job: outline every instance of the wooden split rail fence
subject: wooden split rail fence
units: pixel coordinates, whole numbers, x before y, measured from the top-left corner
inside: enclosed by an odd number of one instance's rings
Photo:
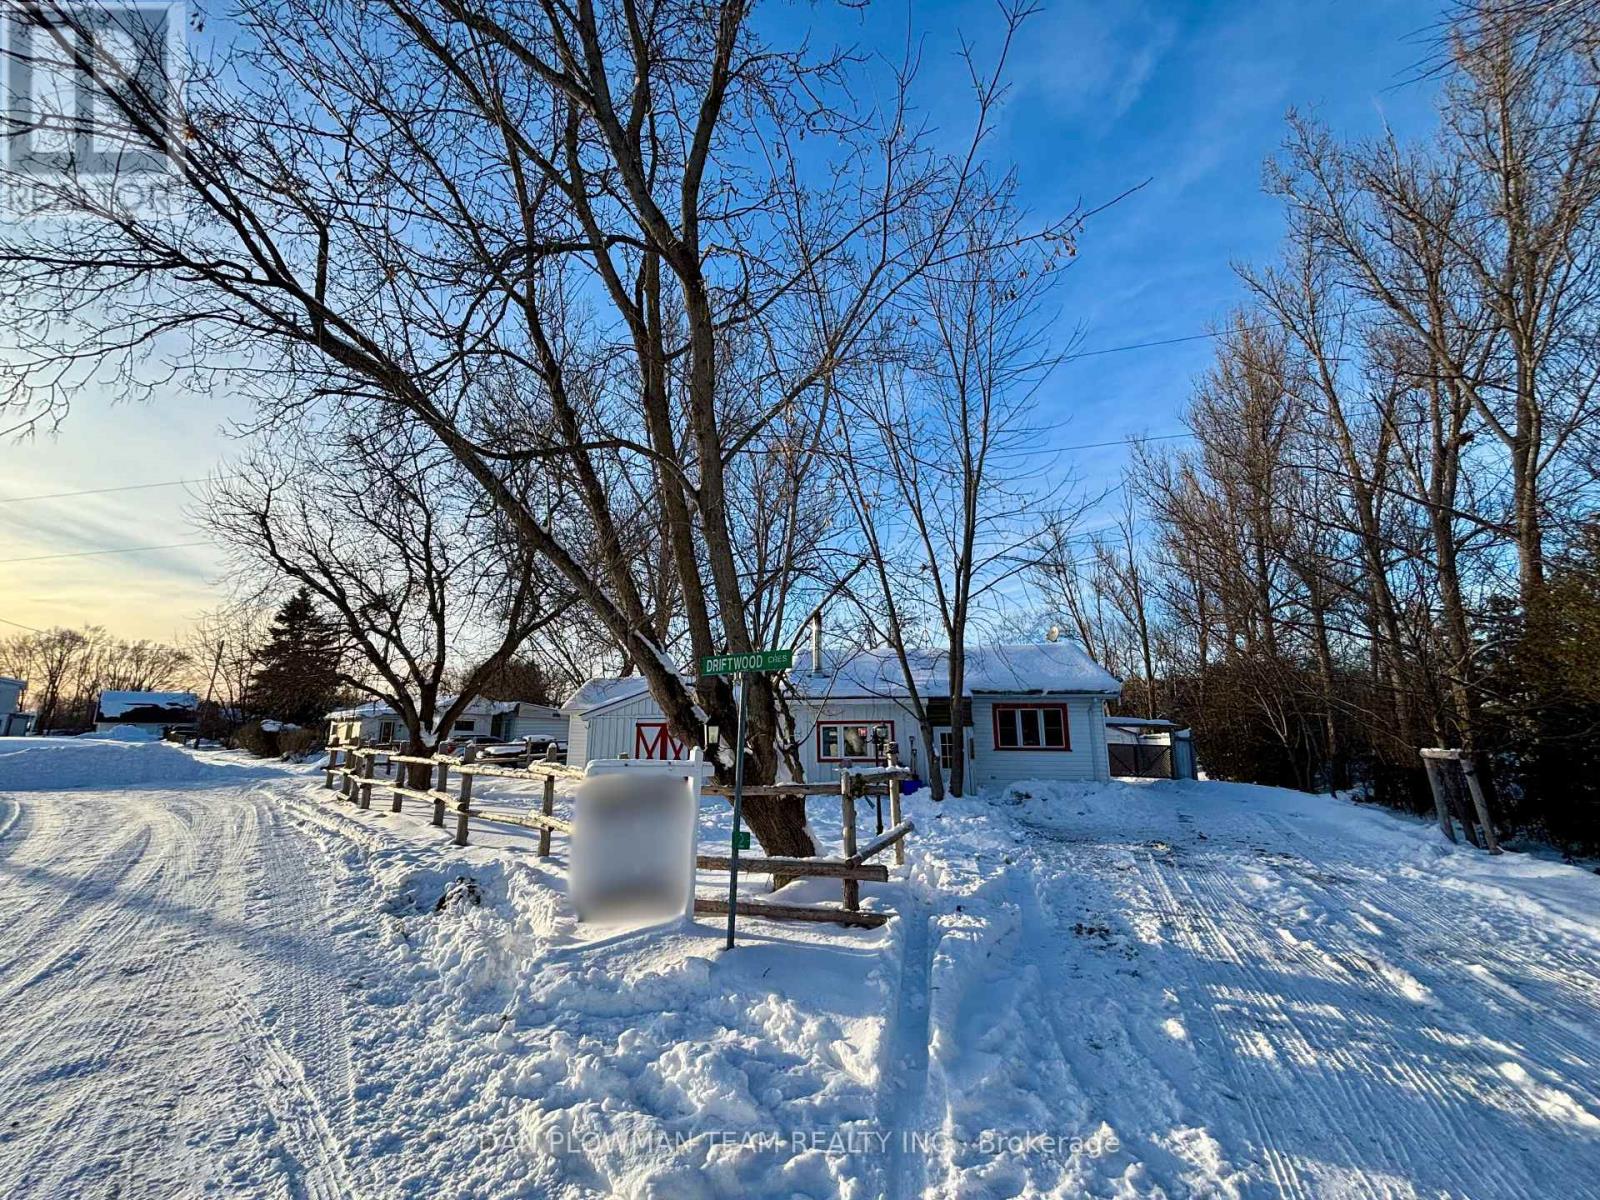
[[[433,804],[432,825],[444,828],[447,808],[453,804],[456,817],[454,844],[467,845],[472,819],[539,829],[539,857],[550,855],[552,832],[571,837],[572,822],[555,815],[555,780],[583,778],[584,770],[555,761],[555,748],[524,768],[476,762],[475,746],[458,755],[412,756],[359,744],[329,750],[324,784],[363,809],[370,808],[374,789],[391,793],[391,812],[401,813],[405,797]],[[836,796],[841,804],[843,854],[836,857],[739,856],[740,872],[783,878],[835,878],[841,881],[842,907],[739,900],[738,915],[874,927],[883,925],[894,913],[860,909],[860,883],[889,881],[887,864],[869,861],[892,849],[896,866],[905,863],[905,840],[916,826],[903,816],[901,784],[911,773],[896,764],[891,746],[886,768],[843,772],[838,783],[746,785],[745,798]],[[541,810],[522,814],[472,808],[472,781],[479,776],[543,782]],[[858,801],[873,800],[877,815],[875,836],[858,845]],[[731,854],[699,854],[696,860],[701,871],[731,872]],[[420,788],[404,783],[406,766],[429,767],[431,787]],[[726,915],[727,899],[696,898],[696,913]],[[707,784],[702,793],[732,798],[732,786]],[[460,778],[456,795],[449,791],[451,772]],[[381,759],[385,776],[376,774]],[[890,808],[885,826],[884,801]]]
[[[444,828],[447,808],[453,805],[456,816],[455,845],[468,845],[470,819],[538,828],[540,857],[550,855],[552,832],[570,835],[571,823],[554,815],[555,783],[558,778],[582,778],[583,770],[557,762],[555,746],[548,747],[544,760],[536,760],[525,768],[478,762],[476,747],[469,746],[459,755],[409,755],[358,744],[352,747],[330,749],[325,771],[325,786],[339,789],[341,795],[363,809],[370,808],[374,788],[391,793],[391,812],[401,813],[405,797],[433,804],[432,825]],[[523,814],[483,811],[472,807],[472,781],[479,776],[543,781],[543,793],[540,811]],[[418,788],[401,781],[409,777],[403,767],[428,767],[432,787]],[[452,771],[460,778],[457,793],[453,796],[448,788]],[[382,759],[386,778],[378,778],[375,770]]]

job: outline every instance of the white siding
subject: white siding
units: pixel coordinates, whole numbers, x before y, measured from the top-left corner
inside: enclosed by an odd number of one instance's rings
[[[559,717],[551,718],[536,716],[519,716],[513,721],[510,736],[512,740],[531,738],[535,740],[566,740],[569,735],[569,724],[567,719]]]
[[[819,710],[797,702],[794,707],[799,754],[808,782],[838,780],[841,763],[819,761],[817,727],[819,722],[837,721],[868,726],[887,725],[892,727],[891,738],[897,743],[902,764],[913,765],[925,777],[928,761],[915,720],[908,711],[892,700],[837,700],[828,702]]]
[[[586,765],[590,757],[588,753],[588,731],[586,719],[582,714],[575,713],[570,716],[566,735],[567,747],[567,764],[581,767]]]
[[[573,743],[569,740],[569,762],[577,764],[601,758],[636,757],[636,726],[641,722],[656,723],[664,720],[659,708],[651,697],[643,695],[618,705],[590,714],[587,719],[587,735],[581,748],[585,757],[579,758],[575,752]]]
[[[968,731],[975,753],[972,758],[973,777],[979,787],[998,787],[1028,779],[1104,780],[1109,778],[1102,698],[1018,696],[979,696],[972,701],[974,726]],[[842,764],[819,761],[817,722],[838,721],[870,726],[891,724],[902,762],[913,767],[926,780],[931,758],[912,715],[893,700],[830,700],[819,710],[799,702],[794,707],[799,756],[808,781],[836,781]],[[572,715],[567,735],[569,763],[580,766],[595,758],[636,757],[636,727],[639,722],[656,722],[664,719],[651,697],[643,696],[588,716]],[[995,704],[1060,703],[1067,705],[1070,751],[1031,751],[995,750],[993,708]],[[723,730],[721,735],[731,742],[733,730]]]
[[[973,701],[974,738],[977,750],[974,759],[974,776],[980,787],[1000,787],[1029,779],[1106,780],[1109,776],[1104,720],[1104,702],[1100,698],[1017,696],[976,696]],[[1065,703],[1067,710],[1070,751],[999,750],[995,748],[994,705],[1032,703]]]

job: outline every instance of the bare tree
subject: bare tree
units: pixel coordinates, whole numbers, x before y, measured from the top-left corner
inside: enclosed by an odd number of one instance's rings
[[[337,621],[347,644],[339,675],[347,687],[390,705],[406,728],[410,754],[425,755],[534,632],[563,616],[571,601],[542,574],[542,563],[516,540],[495,532],[496,517],[460,479],[454,459],[426,443],[340,420],[330,428],[296,431],[260,448],[211,485],[200,518],[228,548],[246,586],[260,593],[277,593],[287,581],[305,586]]]
[[[213,22],[240,31],[232,61],[197,60],[181,87],[157,88],[106,65],[93,24],[62,2],[27,7],[37,38],[104,96],[97,109],[135,148],[171,153],[165,217],[127,208],[73,167],[42,183],[42,202],[72,207],[79,219],[48,231],[24,221],[0,234],[0,297],[25,343],[5,367],[7,404],[25,420],[57,420],[84,372],[119,363],[129,391],[154,385],[137,371],[139,351],[160,343],[174,372],[203,387],[220,368],[279,408],[330,395],[422,426],[482,489],[521,544],[561,577],[647,684],[680,739],[701,745],[703,718],[732,726],[733,691],[725,678],[684,680],[660,633],[669,607],[690,657],[755,646],[729,481],[741,457],[768,451],[775,421],[798,407],[818,408],[825,383],[869,354],[868,335],[885,311],[929,270],[971,252],[954,235],[951,216],[983,186],[978,163],[1002,90],[997,72],[974,72],[974,125],[954,153],[947,128],[935,138],[909,105],[914,63],[893,70],[886,103],[851,56],[822,57],[767,41],[744,0],[697,6],[446,0],[391,0],[369,5],[277,0],[243,4]],[[748,808],[752,829],[772,853],[814,852],[799,801],[762,798]],[[776,705],[769,680],[751,682],[751,779],[776,772]],[[557,525],[527,502],[518,474],[534,463],[551,463],[570,493]],[[643,496],[664,572],[644,588],[629,525]],[[1030,10],[1010,4],[1000,11],[1005,46]]]
[[[924,604],[946,652],[951,721],[959,729],[969,627],[985,594],[1028,570],[1040,557],[1040,535],[1051,519],[1050,507],[1071,481],[1063,475],[1055,488],[1040,486],[1045,461],[1032,419],[1034,396],[1061,352],[1048,341],[1048,303],[1058,269],[1074,252],[1066,237],[1041,243],[1025,236],[1009,179],[957,214],[962,253],[949,263],[928,270],[909,293],[898,366],[873,371],[848,403],[843,422],[861,421],[881,443],[867,460],[888,479],[897,517],[866,534],[881,579],[884,575],[882,541],[903,535],[907,540],[917,586],[895,603],[883,592],[895,635],[904,631],[904,608]],[[948,785],[955,796],[965,791],[965,739],[952,737]],[[857,517],[883,523],[883,507],[870,514],[857,505]],[[858,455],[859,441],[840,447],[846,460]]]
[[[212,667],[216,664],[213,699],[230,725],[242,722],[255,712],[252,706],[252,683],[261,661],[260,652],[267,642],[272,615],[266,606],[245,602],[224,604],[200,616],[188,640],[187,651],[197,672],[196,687],[202,693],[212,681]]]

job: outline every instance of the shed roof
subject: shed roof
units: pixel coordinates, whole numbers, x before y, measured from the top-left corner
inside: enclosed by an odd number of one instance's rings
[[[559,712],[569,715],[584,715],[599,708],[635,698],[648,693],[648,683],[642,675],[633,675],[621,677],[603,677],[588,679],[561,707]]]

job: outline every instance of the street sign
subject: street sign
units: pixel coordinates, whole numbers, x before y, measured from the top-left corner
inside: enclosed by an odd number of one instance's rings
[[[734,948],[739,876],[739,852],[751,848],[751,835],[742,829],[742,803],[748,700],[748,674],[769,673],[792,669],[793,649],[775,649],[745,653],[702,656],[699,663],[701,676],[740,675],[738,718],[734,756],[735,773],[730,854],[730,880],[726,948]]]
[[[699,674],[710,676],[720,676],[752,672],[767,673],[791,669],[793,664],[793,649],[778,649],[736,654],[701,656]]]

